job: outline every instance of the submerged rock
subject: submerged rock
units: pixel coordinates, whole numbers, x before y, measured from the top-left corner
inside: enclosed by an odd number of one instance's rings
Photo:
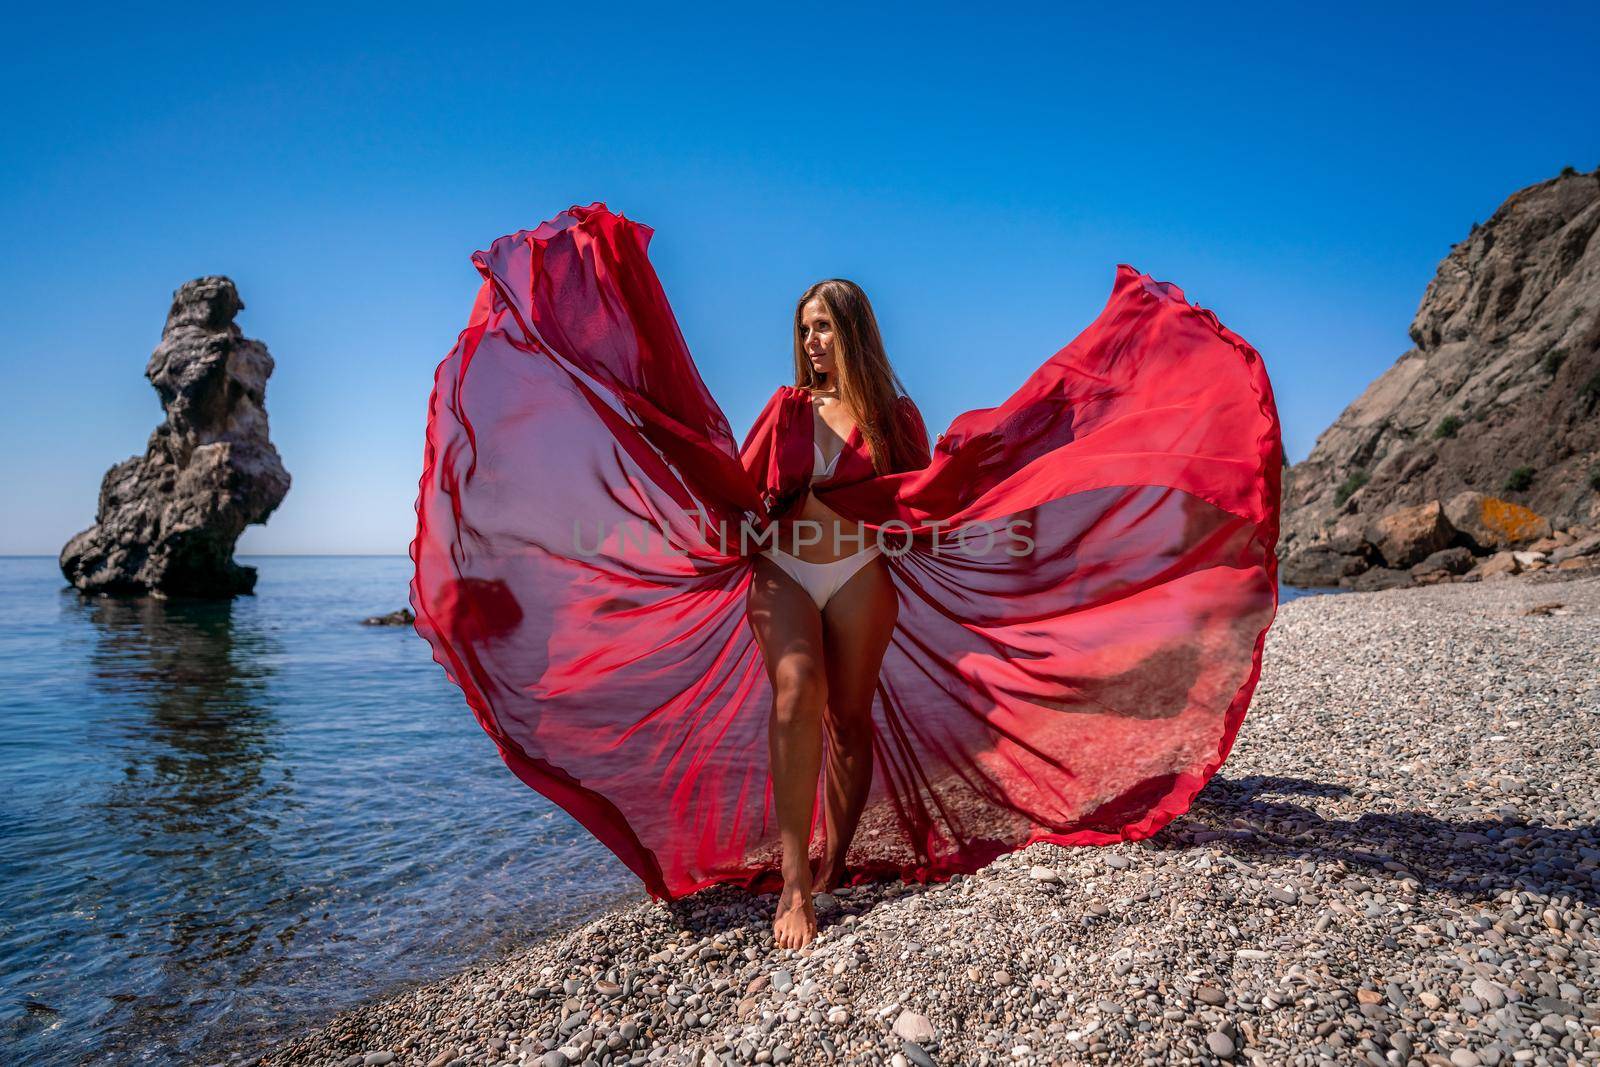
[[[245,338],[233,319],[244,306],[232,281],[219,275],[189,281],[176,291],[161,340],[144,371],[159,395],[167,417],[152,433],[145,453],[111,467],[103,478],[94,525],[69,540],[58,561],[67,580],[84,592],[224,597],[253,591],[256,569],[233,562],[235,541],[248,524],[264,522],[287,494],[291,480],[269,438],[263,393],[275,363],[263,343]]]
[[[369,617],[363,620],[363,625],[374,626],[411,626],[416,620],[411,610],[403,608],[385,615]]]

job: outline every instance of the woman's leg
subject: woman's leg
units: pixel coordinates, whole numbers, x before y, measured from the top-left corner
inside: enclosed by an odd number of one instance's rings
[[[844,871],[845,858],[867,799],[873,774],[873,725],[871,711],[883,659],[898,616],[898,597],[884,559],[880,556],[861,568],[828,601],[822,613],[828,698],[824,722],[827,739],[825,799],[826,848],[813,883],[817,892],[837,888]]]
[[[822,751],[822,715],[828,696],[823,662],[822,621],[812,597],[790,576],[770,560],[757,555],[747,606],[748,617],[764,657],[775,700],[769,724],[769,757],[782,850],[782,885],[774,923],[774,936],[779,948],[798,948],[815,938],[817,925],[812,902],[812,884],[808,851]]]

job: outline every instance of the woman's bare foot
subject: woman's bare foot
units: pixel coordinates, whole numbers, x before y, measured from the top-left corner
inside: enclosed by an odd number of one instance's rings
[[[779,893],[774,924],[774,937],[778,947],[796,949],[804,946],[817,936],[817,923],[811,893],[808,889],[787,883]]]
[[[833,861],[824,855],[813,869],[813,882],[814,892],[823,892],[832,893],[838,889],[842,883],[844,872],[843,862]]]

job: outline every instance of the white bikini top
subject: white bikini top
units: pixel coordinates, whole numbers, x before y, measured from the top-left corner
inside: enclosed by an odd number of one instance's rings
[[[826,478],[831,476],[844,450],[842,447],[830,461],[825,459],[824,454],[820,446],[814,442],[814,457],[813,478]]]
[[[839,461],[849,444],[848,440],[842,443],[840,450],[835,454],[831,461],[826,459],[823,451],[816,439],[825,424],[813,410],[813,443],[814,453],[813,478],[824,479],[831,477]],[[837,436],[829,429],[829,436]]]
[[[834,467],[838,467],[838,459],[845,454],[845,450],[838,450],[833,459],[822,460],[822,446],[815,443],[810,447],[816,454],[816,461],[811,466],[811,478],[830,478],[834,472]]]

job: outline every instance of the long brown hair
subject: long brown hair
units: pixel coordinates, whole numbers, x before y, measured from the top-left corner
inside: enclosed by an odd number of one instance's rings
[[[821,301],[833,326],[834,339],[833,350],[839,399],[852,414],[870,451],[875,470],[881,474],[911,469],[927,442],[912,443],[913,432],[907,421],[896,417],[897,398],[906,389],[889,362],[871,304],[863,290],[850,280],[834,278],[821,281],[809,287],[797,302],[794,319],[795,386],[811,389],[821,384],[806,354],[801,332],[803,307],[814,298]]]

